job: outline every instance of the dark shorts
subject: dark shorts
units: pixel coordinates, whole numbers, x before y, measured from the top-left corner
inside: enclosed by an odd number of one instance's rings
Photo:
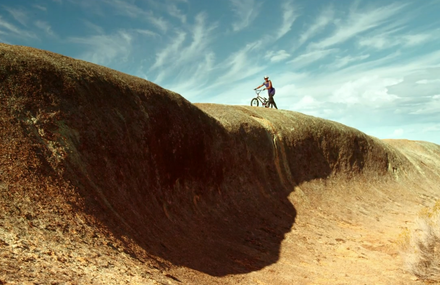
[[[273,96],[275,95],[275,88],[271,88],[273,89],[268,89],[268,95]]]

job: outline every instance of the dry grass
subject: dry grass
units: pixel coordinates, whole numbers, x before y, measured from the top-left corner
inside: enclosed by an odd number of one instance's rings
[[[407,230],[401,234],[401,252],[406,269],[411,273],[423,280],[440,281],[440,201],[437,201],[433,208],[423,208],[420,212],[415,224],[414,230],[411,232]]]

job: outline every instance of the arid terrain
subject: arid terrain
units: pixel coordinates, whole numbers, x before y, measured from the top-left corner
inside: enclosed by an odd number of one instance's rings
[[[0,43],[0,284],[313,284],[425,284],[406,271],[399,250],[402,231],[411,228],[421,209],[432,206],[440,197],[440,146],[429,142],[401,140],[380,140],[338,123],[290,111],[241,106],[210,104],[192,104],[180,95],[145,80],[97,65],[41,50]]]

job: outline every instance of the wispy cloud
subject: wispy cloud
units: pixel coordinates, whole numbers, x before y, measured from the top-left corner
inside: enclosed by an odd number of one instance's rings
[[[429,104],[425,104],[416,109],[411,112],[410,113],[410,114],[421,115],[438,114],[438,113],[440,109],[440,99],[432,97],[430,101],[429,99]]]
[[[334,8],[331,6],[327,6],[316,19],[316,21],[311,25],[308,28],[305,32],[301,34],[299,41],[299,45],[301,45],[307,41],[312,38],[325,28],[326,26],[334,21],[334,13],[335,15]]]
[[[167,32],[169,26],[168,22],[161,17],[156,17],[155,18],[154,13],[147,13],[147,20],[155,26],[162,32]]]
[[[15,20],[21,24],[21,25],[26,26],[29,19],[27,12],[21,9],[16,9],[5,6],[3,6],[4,9],[10,13]]]
[[[117,0],[111,0],[103,2],[114,7],[116,12],[123,15],[133,18],[136,18],[140,16],[145,14],[145,12],[141,9],[135,5],[127,1]]]
[[[398,125],[405,130],[405,138],[423,139],[420,133],[422,126],[437,124],[440,120],[438,111],[440,107],[440,98],[438,91],[440,87],[440,81],[437,81],[440,70],[440,52],[434,51],[418,57],[408,57],[407,54],[395,53],[378,58],[376,54],[373,60],[356,61],[350,66],[339,70],[303,73],[304,76],[300,79],[291,76],[287,77],[280,76],[277,81],[283,88],[277,88],[279,94],[277,103],[285,108],[336,121],[362,130],[368,134],[384,138],[389,137]],[[410,132],[409,124],[418,124],[418,131]],[[332,68],[330,65],[324,68]],[[413,125],[412,129],[417,129]]]
[[[264,66],[260,66],[256,65],[253,61],[253,57],[251,57],[251,53],[258,49],[262,45],[261,41],[256,41],[248,44],[240,50],[232,54],[221,64],[225,72],[223,75],[218,78],[218,84],[224,84],[227,82],[232,83],[243,79],[252,75],[256,74],[260,72],[264,69]]]
[[[174,4],[168,4],[166,9],[167,9],[168,14],[180,20],[182,23],[186,23],[187,19],[187,16]]]
[[[162,67],[175,57],[182,46],[186,38],[186,32],[182,31],[177,31],[175,36],[173,37],[173,41],[165,48],[156,54],[156,58],[155,62],[151,68],[151,70],[155,70]]]
[[[39,9],[37,10],[45,11],[46,13],[47,9],[47,8],[43,6],[36,4],[35,4],[31,6],[34,6],[32,7]]]
[[[96,34],[104,34],[104,30],[103,27],[102,27],[87,20],[84,20],[83,23],[87,28]]]
[[[396,46],[405,47],[410,47],[423,44],[428,42],[437,40],[440,36],[439,30],[429,33],[398,34],[387,33],[379,34],[361,38],[358,42],[359,46],[372,48],[380,50],[385,49],[391,48]]]
[[[333,68],[339,69],[348,65],[351,63],[361,61],[366,59],[370,57],[369,53],[364,55],[356,56],[347,55],[349,56],[339,57],[337,57],[335,61],[331,65],[332,69]]]
[[[286,1],[282,3],[281,8],[283,12],[282,19],[282,24],[278,31],[276,35],[277,40],[278,39],[282,37],[290,31],[293,24],[299,15],[297,12],[297,10],[293,4],[293,1]]]
[[[395,85],[403,81],[401,79],[389,78],[380,78],[377,76],[366,77],[362,77],[353,81],[349,81],[345,83],[336,90],[333,93],[329,101],[335,103],[340,103],[349,105],[356,104],[361,104],[365,106],[376,107],[387,104],[399,98],[397,95],[387,93],[389,86]]]
[[[425,79],[417,81],[416,80],[416,84],[425,84],[436,83],[440,83],[440,79],[433,79],[431,80]]]
[[[150,37],[158,37],[160,36],[156,33],[152,31],[144,29],[136,29],[136,33],[137,32],[140,34]]]
[[[276,52],[274,51],[267,51],[264,57],[272,62],[279,62],[285,60],[291,56],[291,55],[284,50],[280,50]]]
[[[259,40],[248,44],[244,47],[233,53],[223,60],[216,63],[216,59],[214,53],[208,53],[204,60],[199,59],[195,65],[191,65],[190,69],[186,68],[184,80],[173,80],[173,82],[169,87],[173,90],[179,90],[187,99],[196,100],[200,102],[216,100],[220,97],[223,104],[233,104],[238,100],[236,92],[230,92],[232,86],[234,86],[234,90],[239,90],[245,88],[249,91],[252,97],[252,89],[256,83],[252,76],[260,74],[262,79],[262,71],[266,68],[253,58],[260,53],[262,44],[261,40]],[[199,97],[207,94],[217,94],[210,97]],[[213,77],[216,79],[213,83]]]
[[[168,86],[171,90],[179,90],[180,93],[185,95],[186,98],[194,98],[203,93],[203,92],[209,85],[210,73],[215,67],[215,54],[212,52],[208,52],[203,55],[193,64],[187,66],[179,72],[179,76]]]
[[[37,39],[37,37],[34,33],[24,30],[21,29],[10,23],[6,21],[0,16],[0,32],[3,30],[4,33],[8,35],[16,38],[25,39]]]
[[[363,8],[362,12],[357,10],[357,5],[353,5],[350,11],[348,19],[345,21],[341,21],[337,22],[337,29],[332,35],[316,43],[309,44],[309,48],[320,49],[327,48],[344,42],[362,33],[392,20],[395,15],[408,5],[406,4],[395,4],[373,8],[366,11]]]
[[[162,32],[166,32],[169,26],[168,22],[161,17],[157,17],[152,11],[147,11],[136,5],[126,1],[118,0],[108,0],[103,2],[113,7],[115,13],[126,16],[132,18],[138,18],[145,19],[152,24]]]
[[[217,28],[217,23],[207,24],[207,15],[204,13],[199,13],[195,18],[195,22],[192,28],[191,32],[193,40],[190,45],[185,49],[181,52],[181,57],[184,61],[188,60],[190,61],[206,48],[214,36],[211,34],[213,30]]]
[[[39,20],[35,22],[35,26],[42,30],[49,36],[56,37],[56,35],[53,31],[52,28],[48,23],[44,21]]]
[[[238,20],[236,22],[232,23],[233,31],[237,32],[238,31],[242,30],[247,27],[255,20],[258,15],[261,4],[256,2],[255,0],[229,0],[233,7],[232,10]]]
[[[125,31],[120,31],[111,35],[97,35],[84,38],[72,37],[67,40],[72,43],[82,45],[85,47],[84,52],[79,55],[79,58],[98,64],[107,66],[117,60],[120,61],[120,60],[124,61],[128,59],[131,53],[132,45],[132,38],[131,34]]]
[[[288,62],[289,63],[293,64],[295,68],[299,69],[305,67],[322,59],[326,57],[331,54],[335,53],[339,50],[335,48],[334,49],[320,50],[316,50],[304,53],[300,55],[294,59]]]
[[[440,124],[434,124],[436,125],[431,125],[423,128],[422,131],[423,132],[425,133],[430,132],[440,132]]]
[[[214,37],[213,31],[217,28],[217,23],[208,23],[206,13],[199,13],[194,20],[194,24],[189,27],[188,31],[178,30],[176,31],[176,35],[170,43],[166,47],[156,54],[156,59],[150,70],[153,71],[159,69],[161,69],[156,79],[157,81],[161,81],[170,76],[178,70],[182,70],[183,80],[188,81],[187,75],[187,71],[196,72],[195,69],[198,70],[201,61],[203,66],[209,69],[215,56],[210,50],[209,46]],[[191,35],[191,40],[188,45],[184,45],[188,34]],[[179,80],[179,77],[174,76],[175,80]]]

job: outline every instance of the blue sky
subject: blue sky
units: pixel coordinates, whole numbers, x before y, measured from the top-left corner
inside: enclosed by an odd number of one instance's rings
[[[0,42],[34,47],[89,61],[149,80],[180,94],[191,102],[206,102],[239,105],[248,105],[254,94],[253,89],[262,83],[264,75],[269,75],[277,91],[275,99],[279,108],[295,111],[339,122],[379,138],[400,138],[431,141],[440,145],[440,0],[389,1],[307,0],[112,0],[0,0]]]

